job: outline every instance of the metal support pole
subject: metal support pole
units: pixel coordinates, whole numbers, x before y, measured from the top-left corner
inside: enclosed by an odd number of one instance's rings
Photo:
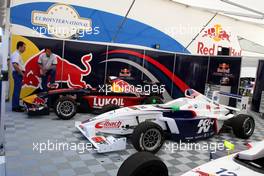
[[[116,41],[117,37],[121,30],[126,21],[129,14],[136,0],[133,0],[133,1],[128,10],[124,18],[118,28],[117,31],[113,37],[111,42],[114,43]]]
[[[7,61],[9,50],[10,29],[10,0],[5,0],[5,10],[4,8],[5,14],[5,19],[2,25],[3,29],[2,44],[0,51],[2,55],[1,62],[1,67],[2,65],[1,72],[1,94],[0,123],[0,174],[1,176],[5,176],[6,175],[5,156],[4,143],[5,145],[5,125],[4,125],[6,114],[6,104],[5,99],[6,95],[6,91],[8,84],[8,68]]]
[[[190,42],[184,49],[184,51],[188,51],[187,50],[189,47],[196,39],[204,30],[210,23],[217,15],[219,13],[215,13],[213,16],[213,17],[210,18],[210,19],[202,28]]]

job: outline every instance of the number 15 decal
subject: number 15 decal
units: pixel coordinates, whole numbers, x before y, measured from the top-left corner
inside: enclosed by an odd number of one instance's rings
[[[220,167],[221,170],[215,173],[220,176],[237,176],[237,174],[233,172],[229,172],[227,169],[221,168]]]

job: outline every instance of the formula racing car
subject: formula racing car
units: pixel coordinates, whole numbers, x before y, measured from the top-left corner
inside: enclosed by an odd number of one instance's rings
[[[212,100],[192,89],[185,90],[185,97],[176,99],[164,104],[154,105],[142,105],[126,107],[108,112],[82,122],[75,122],[75,125],[82,134],[91,142],[98,152],[107,152],[126,149],[126,136],[131,135],[132,145],[139,151],[146,151],[154,153],[159,151],[164,142],[165,138],[178,141],[179,140],[188,141],[208,138],[219,133],[222,128],[224,127],[232,129],[235,136],[245,139],[249,138],[253,134],[255,127],[254,118],[245,114],[241,114],[242,111],[238,108],[235,108],[223,105],[217,103],[217,97],[220,97],[221,92],[215,92]],[[223,96],[227,96],[225,92]]]
[[[90,88],[83,89],[79,88],[73,88],[50,90],[47,92],[42,92],[23,98],[23,102],[29,115],[45,115],[49,114],[50,108],[53,108],[57,116],[62,119],[66,120],[71,119],[76,113],[78,109],[81,112],[91,112],[96,114],[100,114],[108,111],[122,107],[144,104],[163,103],[163,97],[161,92],[156,93],[150,92],[136,92],[134,86],[123,80],[116,77],[110,77],[111,81],[105,88],[101,90]]]
[[[197,167],[186,173],[180,176],[264,176],[264,141],[261,142],[257,142],[249,147],[250,148],[231,155],[225,156],[215,160],[209,162],[203,165]],[[124,176],[122,175],[131,176],[168,176],[169,174],[174,175],[178,173],[168,173],[168,169],[164,162],[157,157],[150,153],[146,152],[139,152],[132,155],[124,161],[119,170],[116,176]]]

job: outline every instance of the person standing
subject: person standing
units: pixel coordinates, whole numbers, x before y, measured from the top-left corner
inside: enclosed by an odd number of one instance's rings
[[[21,88],[22,86],[22,82],[24,75],[25,70],[23,61],[21,55],[25,51],[26,47],[25,43],[21,41],[19,41],[16,46],[16,51],[12,53],[11,57],[12,69],[12,73],[14,81],[14,89],[12,99],[12,111],[18,112],[22,112],[24,111],[23,107],[19,105]]]
[[[45,48],[45,53],[43,53],[39,56],[38,63],[40,67],[40,73],[42,81],[41,86],[42,84],[42,90],[47,92],[48,88],[47,86],[49,77],[50,77],[50,88],[54,88],[55,87],[56,71],[57,59],[56,55],[52,53],[51,48]]]

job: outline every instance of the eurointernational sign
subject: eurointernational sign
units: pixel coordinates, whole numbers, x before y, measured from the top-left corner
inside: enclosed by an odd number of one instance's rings
[[[24,3],[18,3],[11,6],[10,15],[12,26],[11,28],[12,34],[33,37],[41,37],[39,38],[47,37],[57,39],[72,39],[81,41],[98,42],[104,42],[111,43],[115,36],[114,43],[119,43],[149,47],[153,47],[154,44],[160,44],[160,50],[189,53],[181,43],[164,32],[159,28],[154,27],[147,23],[144,23],[137,19],[127,18],[126,23],[119,32],[117,37],[115,37],[117,31],[124,18],[124,16],[119,15],[113,11],[114,12],[105,11],[102,9],[97,9],[90,7],[88,3],[84,1],[78,5],[52,2],[54,0],[42,2],[28,0]],[[82,4],[88,4],[85,6]]]
[[[58,38],[69,38],[77,34],[81,32],[79,31],[91,31],[92,29],[92,20],[88,18],[82,18],[74,8],[68,5],[62,4],[53,4],[46,12],[40,11],[32,11],[32,15],[31,19],[32,23],[33,24],[37,26],[41,26],[45,27],[45,32]]]

